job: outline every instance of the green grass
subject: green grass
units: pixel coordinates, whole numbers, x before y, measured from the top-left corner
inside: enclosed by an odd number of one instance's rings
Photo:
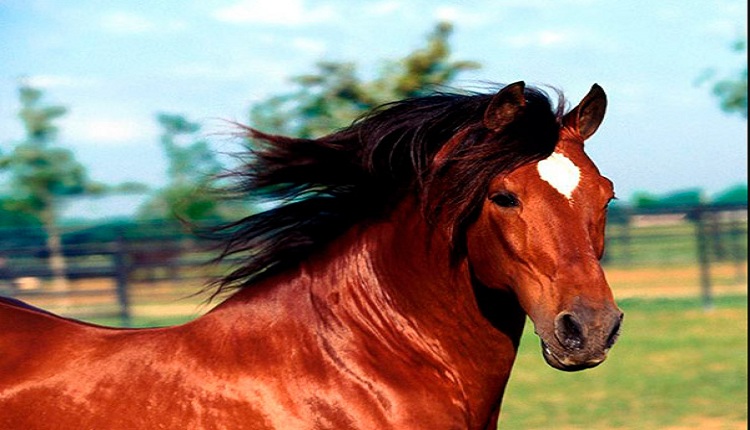
[[[499,428],[504,429],[660,429],[672,426],[688,428],[734,428],[747,420],[747,297],[717,298],[715,310],[703,311],[699,299],[669,300],[627,300],[620,304],[626,315],[621,337],[607,361],[596,368],[576,373],[567,373],[554,370],[544,363],[537,338],[529,323],[506,395]]]
[[[177,325],[187,322],[195,318],[194,316],[181,316],[159,317],[141,317],[137,316],[132,318],[128,327],[133,328],[159,327]],[[81,320],[109,327],[122,327],[123,325],[122,320],[118,317],[111,316],[113,317],[103,317],[81,318]]]

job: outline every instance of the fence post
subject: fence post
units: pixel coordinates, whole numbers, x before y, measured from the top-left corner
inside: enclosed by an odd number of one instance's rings
[[[632,249],[631,232],[632,214],[628,211],[625,215],[625,219],[623,225],[622,233],[623,249],[623,256],[624,264],[630,267],[632,262]]]
[[[124,237],[120,234],[116,240],[114,257],[115,269],[116,290],[119,308],[119,315],[121,323],[124,327],[130,327],[132,322],[129,296],[128,293],[128,280],[129,270],[127,258],[126,245]]]
[[[746,253],[743,253],[743,248],[741,242],[742,239],[745,235],[742,230],[738,217],[734,214],[730,214],[730,229],[729,229],[730,252],[732,260],[735,266],[735,281],[738,285],[747,281],[746,270],[743,264],[746,260]]]
[[[709,240],[705,217],[707,213],[702,205],[698,205],[693,212],[696,225],[697,255],[699,264],[701,293],[703,306],[705,310],[709,310],[713,308],[713,301],[711,285],[710,259],[709,252]]]

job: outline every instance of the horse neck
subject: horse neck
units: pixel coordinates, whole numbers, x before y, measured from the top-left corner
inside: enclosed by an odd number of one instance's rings
[[[291,270],[240,291],[216,309],[225,324],[238,327],[230,320],[251,318],[265,330],[262,336],[249,334],[254,342],[274,338],[267,330],[272,325],[261,322],[268,312],[276,327],[279,321],[295,325],[294,330],[311,330],[319,341],[332,343],[324,348],[330,351],[343,345],[347,352],[341,355],[362,361],[357,354],[383,353],[383,361],[409,363],[406,368],[429,373],[443,389],[452,391],[472,422],[487,420],[498,408],[514,360],[525,316],[514,300],[501,313],[512,320],[504,325],[493,324],[478,309],[467,262],[450,265],[448,234],[428,227],[415,203],[407,201],[397,207],[386,219],[354,227],[324,250],[301,264],[297,270]]]
[[[368,333],[363,339],[369,344],[378,339],[396,355],[402,355],[406,361],[416,357],[442,371],[445,377],[453,380],[454,387],[461,392],[474,414],[483,415],[497,409],[514,360],[525,317],[514,298],[498,304],[504,320],[494,326],[478,308],[468,262],[450,263],[448,231],[429,227],[420,212],[416,203],[407,199],[385,220],[353,229],[318,259],[311,262],[306,271],[313,276],[312,289],[316,297],[336,297],[336,307],[330,307],[331,300],[321,300],[325,305],[318,313],[336,320],[346,319]]]

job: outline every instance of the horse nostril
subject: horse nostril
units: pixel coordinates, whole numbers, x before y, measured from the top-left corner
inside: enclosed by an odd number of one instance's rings
[[[606,348],[609,349],[614,345],[617,340],[619,336],[622,321],[624,317],[624,313],[620,313],[620,314],[611,331],[607,339]]]
[[[571,350],[579,350],[583,348],[585,339],[583,329],[581,325],[571,313],[563,312],[558,315],[555,321],[555,333],[557,338],[564,347]]]

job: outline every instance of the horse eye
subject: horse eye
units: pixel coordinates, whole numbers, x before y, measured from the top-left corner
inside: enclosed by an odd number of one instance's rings
[[[497,205],[501,207],[507,208],[511,208],[518,207],[520,203],[517,197],[513,193],[507,192],[501,192],[490,197],[490,200]]]

